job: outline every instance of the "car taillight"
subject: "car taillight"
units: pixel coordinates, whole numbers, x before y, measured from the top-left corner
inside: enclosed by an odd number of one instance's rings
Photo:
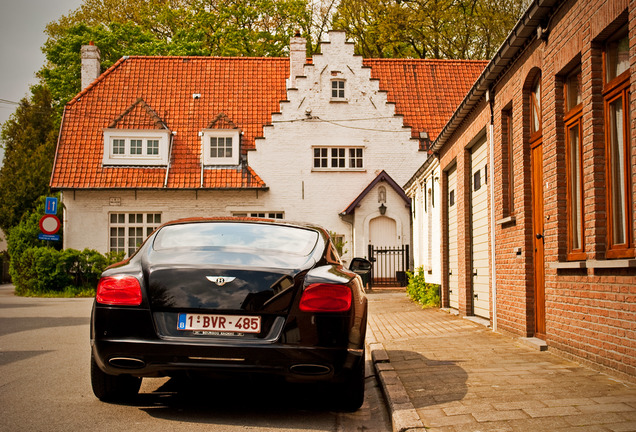
[[[342,312],[350,310],[352,299],[352,293],[350,288],[346,285],[320,283],[310,285],[305,289],[302,295],[299,306],[301,311],[308,312]]]
[[[114,276],[112,277],[102,277],[98,284],[96,296],[96,301],[101,304],[114,305],[139,306],[142,301],[142,295],[139,281],[135,277],[129,276]]]

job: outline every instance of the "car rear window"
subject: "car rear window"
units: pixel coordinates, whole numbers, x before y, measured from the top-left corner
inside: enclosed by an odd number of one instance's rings
[[[277,252],[305,256],[309,255],[316,245],[319,238],[318,232],[308,229],[287,226],[252,223],[220,222],[206,222],[204,223],[191,223],[165,226],[158,232],[153,244],[153,248],[158,251],[183,248],[194,249],[230,249],[267,252]]]

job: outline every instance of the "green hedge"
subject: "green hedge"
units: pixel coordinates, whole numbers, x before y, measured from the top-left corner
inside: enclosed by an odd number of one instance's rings
[[[88,296],[93,295],[101,273],[107,266],[121,259],[121,255],[111,254],[105,256],[94,250],[86,249],[82,251],[73,249],[57,250],[51,247],[32,247],[23,251],[22,255],[12,259],[11,264],[12,272],[11,272],[16,294],[21,295],[47,295]]]
[[[40,232],[39,221],[44,213],[44,197],[41,197],[34,211],[24,216],[18,225],[10,229],[7,236],[8,252],[10,259],[10,265],[9,272],[15,288],[15,293],[19,295],[48,296],[88,296],[93,295],[101,272],[109,265],[122,260],[124,253],[103,255],[94,250],[86,249],[82,251],[71,249],[61,250],[62,241],[51,242],[38,240],[38,236]],[[60,208],[58,218],[62,217]]]
[[[408,278],[409,280],[407,288],[407,293],[412,300],[426,307],[440,307],[440,285],[425,282],[424,272],[423,267],[419,267],[416,271],[416,273],[411,272],[407,272]]]

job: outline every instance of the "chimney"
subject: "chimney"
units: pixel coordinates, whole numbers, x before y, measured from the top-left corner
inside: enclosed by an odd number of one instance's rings
[[[300,32],[297,32],[290,40],[290,75],[288,83],[288,88],[295,88],[296,84],[295,77],[304,75],[304,66],[306,62],[306,40],[301,36]]]
[[[89,45],[83,45],[81,48],[81,89],[83,90],[97,78],[101,75],[100,54],[99,48],[91,41]]]

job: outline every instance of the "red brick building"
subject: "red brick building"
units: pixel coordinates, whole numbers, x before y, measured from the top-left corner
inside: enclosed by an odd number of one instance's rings
[[[444,305],[458,310],[461,315],[486,317],[496,331],[510,333],[534,341],[537,345],[630,379],[636,378],[636,140],[636,0],[534,0],[433,144],[442,172],[442,280]],[[486,296],[489,300],[485,310],[476,306]],[[486,280],[485,294],[475,289]]]

